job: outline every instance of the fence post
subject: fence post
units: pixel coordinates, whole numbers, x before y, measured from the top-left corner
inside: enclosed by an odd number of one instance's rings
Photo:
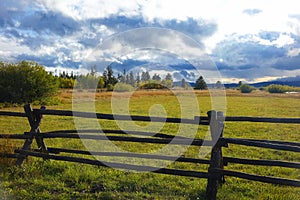
[[[211,137],[213,144],[215,144],[212,148],[211,154],[210,165],[208,170],[209,174],[207,186],[206,191],[206,199],[209,200],[215,200],[218,188],[218,185],[224,183],[224,177],[221,173],[217,173],[213,170],[216,169],[223,169],[223,168],[222,145],[219,139],[223,134],[224,120],[224,116],[223,112],[217,112],[213,110],[207,113],[208,115],[209,120]]]
[[[29,131],[30,138],[26,139],[23,145],[22,150],[29,150],[34,139],[35,137],[39,150],[41,150],[43,152],[47,152],[47,148],[42,138],[37,135],[40,133],[40,129],[39,127],[41,122],[42,116],[41,114],[37,113],[34,112],[30,104],[27,104],[24,106],[24,110],[27,116],[27,118],[31,128],[30,133]],[[16,160],[16,165],[20,166],[26,158],[28,156],[24,155],[19,155],[17,161]],[[43,106],[39,109],[44,110],[47,108]]]

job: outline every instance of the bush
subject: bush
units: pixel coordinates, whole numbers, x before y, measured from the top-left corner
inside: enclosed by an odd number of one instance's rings
[[[240,87],[241,94],[242,93],[251,93],[255,88],[254,87],[247,84],[242,84]]]
[[[74,79],[68,78],[59,78],[60,86],[60,88],[67,89],[72,89],[74,87],[75,81]]]
[[[145,83],[140,86],[140,89],[168,89],[167,87],[163,85],[160,81],[150,81],[146,83]]]
[[[51,74],[45,71],[45,68],[34,62],[30,62],[22,61],[23,62],[13,64],[1,63],[0,64],[0,102],[19,103],[30,103],[34,101],[38,101],[51,96],[57,93],[58,89],[58,80]]]
[[[114,87],[114,91],[119,92],[129,92],[133,90],[133,87],[131,85],[123,83],[117,83]]]
[[[273,84],[267,87],[267,91],[270,93],[283,93],[293,91],[298,91],[298,89],[294,87],[281,85],[275,84]]]

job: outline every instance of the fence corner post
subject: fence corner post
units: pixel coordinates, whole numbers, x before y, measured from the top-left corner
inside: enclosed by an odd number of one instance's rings
[[[31,138],[26,139],[23,145],[22,150],[29,150],[34,139],[34,137],[36,141],[39,149],[44,152],[48,151],[47,150],[47,148],[42,138],[37,135],[40,133],[40,129],[39,127],[41,122],[42,116],[40,113],[35,113],[32,108],[30,104],[26,104],[25,106],[24,104],[24,110],[28,120],[29,124],[31,128],[29,133],[30,137]],[[16,162],[16,165],[20,166],[23,163],[27,156],[26,155],[22,155],[20,154]],[[42,110],[46,109],[46,107],[42,106],[41,109]]]
[[[224,182],[224,177],[221,172],[216,170],[217,169],[223,169],[223,168],[222,145],[220,141],[220,137],[221,138],[223,134],[224,120],[224,116],[223,112],[217,112],[213,110],[207,113],[208,115],[212,142],[213,148],[212,146],[210,164],[208,171],[209,174],[207,183],[206,194],[206,199],[209,200],[215,200],[218,188],[218,186]]]

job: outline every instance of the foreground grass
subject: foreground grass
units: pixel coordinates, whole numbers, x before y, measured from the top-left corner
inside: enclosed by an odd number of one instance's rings
[[[45,161],[41,159],[29,158],[22,167],[6,166],[3,162],[0,174],[0,194],[3,198],[20,199],[204,199],[206,184],[206,179],[188,178],[150,173],[134,173],[99,167],[55,161]],[[226,115],[243,116],[294,117],[300,117],[300,105],[299,96],[285,95],[273,95],[257,92],[252,94],[242,95],[232,91],[228,91]],[[218,199],[298,199],[300,195],[300,188],[279,186],[226,177],[226,182],[218,192]],[[224,137],[251,138],[294,141],[300,141],[299,131],[300,125],[257,123],[226,123]],[[169,117],[180,117],[180,111],[177,100],[172,94],[160,92],[137,92],[130,99],[130,114],[148,115],[150,107],[157,104],[163,105]],[[285,160],[300,162],[300,155],[295,153],[232,145],[224,149],[224,155],[242,158],[268,159]],[[249,173],[295,179],[300,179],[300,170],[275,167],[259,167],[243,165],[229,165],[224,168]],[[0,133],[22,133],[29,130],[29,124],[25,118],[0,117]],[[44,116],[41,127],[41,131],[62,130],[69,130],[75,128],[72,118],[64,117]],[[50,147],[60,147],[78,149],[85,149],[84,144],[78,140],[46,140],[46,144]],[[111,113],[110,102],[110,93],[97,94],[96,105],[96,111],[106,113]],[[143,145],[129,143],[121,145],[116,143],[126,150],[137,152],[146,152],[161,148],[161,146]],[[197,96],[202,116],[210,109],[210,98],[207,92],[199,92]],[[62,103],[56,106],[49,106],[48,109],[72,109],[70,92],[63,92],[59,97]],[[169,167],[182,169],[207,170],[207,166],[192,164],[173,163]],[[197,157],[200,149],[192,146],[184,155],[191,157]],[[174,133],[178,130],[178,126],[163,126],[162,132]],[[115,123],[107,121],[100,121],[101,125],[106,128],[116,127]],[[197,137],[202,137],[207,131],[206,127],[200,127]],[[5,108],[5,110],[22,111],[22,107]],[[23,142],[17,141],[11,145],[20,147]],[[124,98],[125,94],[120,94],[118,98]],[[90,95],[83,92],[83,96]]]

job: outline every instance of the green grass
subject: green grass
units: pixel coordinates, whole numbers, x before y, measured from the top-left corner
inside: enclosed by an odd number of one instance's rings
[[[136,173],[80,164],[29,158],[22,167],[2,165],[0,172],[0,194],[3,198],[12,199],[203,199],[205,195],[206,179],[190,178],[150,173]],[[299,96],[279,95],[271,95],[263,92],[244,95],[229,91],[227,98],[227,107],[226,114],[230,116],[296,117],[300,117],[300,105]],[[226,183],[218,190],[217,199],[288,199],[292,200],[300,198],[300,188],[281,186],[250,181],[236,178],[226,177]],[[225,123],[224,137],[266,139],[290,141],[300,141],[299,131],[300,125],[286,124],[254,123],[234,123]],[[181,113],[177,99],[169,93],[165,95],[160,92],[141,92],[131,97],[129,106],[131,115],[148,115],[151,107],[156,104],[162,105],[169,117],[180,117]],[[300,162],[300,153],[295,153],[235,145],[223,149],[224,156],[232,156],[240,158],[267,159],[284,160]],[[249,173],[295,179],[300,179],[300,170],[276,167],[258,167],[247,165],[230,164],[224,168]],[[5,117],[0,116],[0,133],[22,133],[30,130],[29,125],[26,118]],[[44,116],[41,126],[41,131],[68,130],[75,128],[73,118],[67,117]],[[85,149],[84,144],[79,140],[46,139],[46,146],[79,149]],[[164,145],[149,145],[133,143],[114,143],[127,151],[140,152],[151,152],[159,149]],[[96,107],[97,112],[111,113],[111,102],[109,94],[97,94]],[[210,108],[210,98],[206,92],[199,92],[197,96],[202,117]],[[72,109],[70,93],[64,92],[59,96],[61,103],[59,105],[46,107],[50,109]],[[179,163],[170,163],[169,168],[206,171],[208,166],[195,164]],[[175,134],[178,130],[178,126],[173,124],[166,124],[162,127],[161,132]],[[190,147],[184,156],[197,158],[199,151],[199,147]],[[117,124],[111,121],[99,120],[102,128],[117,128]],[[203,137],[207,130],[207,126],[200,126],[196,137]],[[2,110],[23,111],[22,107],[2,108]],[[16,141],[12,145],[22,147],[22,141]],[[142,127],[150,124],[138,122]],[[125,98],[123,94],[117,98]]]

